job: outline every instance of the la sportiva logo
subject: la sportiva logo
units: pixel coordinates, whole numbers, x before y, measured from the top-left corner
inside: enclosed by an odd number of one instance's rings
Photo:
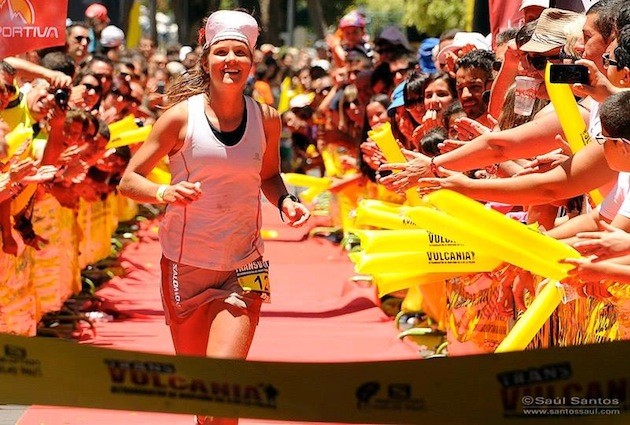
[[[0,0],[0,10],[7,6],[7,9],[9,20],[24,25],[33,25],[35,22],[35,10],[30,0]]]
[[[16,38],[38,38],[55,39],[59,38],[59,28],[48,23],[45,15],[38,20],[35,8],[31,0],[0,0],[0,36],[7,39]]]

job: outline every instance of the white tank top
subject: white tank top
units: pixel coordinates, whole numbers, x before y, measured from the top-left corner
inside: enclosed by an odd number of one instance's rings
[[[205,94],[199,94],[188,99],[187,133],[182,148],[169,159],[173,185],[181,181],[200,182],[202,193],[199,199],[185,206],[169,204],[160,227],[159,235],[164,256],[172,261],[206,269],[226,271],[240,267],[262,256],[264,248],[260,234],[261,222],[260,196],[262,159],[266,148],[266,143],[260,108],[252,98],[245,97],[247,120],[244,135],[235,146],[226,146],[214,135],[205,113]]]

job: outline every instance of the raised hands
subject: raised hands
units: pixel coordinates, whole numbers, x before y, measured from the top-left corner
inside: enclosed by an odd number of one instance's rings
[[[597,256],[591,261],[596,262],[625,255],[630,254],[630,234],[622,230],[612,226],[604,221],[600,221],[600,224],[604,230],[596,232],[582,232],[577,234],[579,241],[574,244],[574,248],[586,256]]]

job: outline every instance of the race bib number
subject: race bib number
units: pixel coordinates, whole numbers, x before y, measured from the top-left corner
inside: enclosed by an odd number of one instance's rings
[[[256,260],[236,270],[238,282],[245,292],[257,292],[265,302],[270,302],[269,261]]]

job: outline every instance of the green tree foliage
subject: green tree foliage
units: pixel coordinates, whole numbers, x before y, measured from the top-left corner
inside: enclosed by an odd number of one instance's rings
[[[437,36],[446,29],[457,28],[465,28],[466,0],[413,0],[411,1],[405,1],[405,23],[409,25],[414,25],[421,32]]]
[[[356,0],[355,5],[363,7],[368,17],[373,16],[379,21],[387,20],[391,23],[397,23],[401,25],[415,26],[420,33],[425,33],[437,37],[442,31],[452,28],[465,28],[466,0]]]

